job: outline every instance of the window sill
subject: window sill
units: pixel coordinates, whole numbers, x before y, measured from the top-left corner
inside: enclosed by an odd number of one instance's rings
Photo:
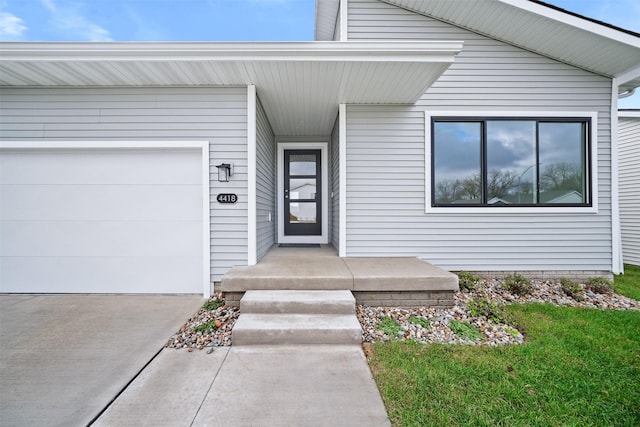
[[[428,206],[425,210],[425,214],[479,214],[502,215],[535,214],[597,214],[599,209],[595,206],[583,207],[552,207],[548,206],[532,207],[505,206],[495,207],[434,207]]]

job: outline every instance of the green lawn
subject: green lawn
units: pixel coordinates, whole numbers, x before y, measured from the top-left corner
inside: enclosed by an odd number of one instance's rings
[[[403,342],[377,343],[370,354],[372,370],[394,426],[405,426],[640,426],[640,312],[631,312],[557,307],[550,305],[528,304],[509,306],[508,311],[526,332],[527,344],[497,348],[450,345],[421,345]],[[626,288],[616,277],[616,288],[629,295],[640,291],[640,280]]]
[[[615,288],[617,292],[637,300],[640,300],[640,267],[626,264],[624,267],[624,275],[615,276]]]

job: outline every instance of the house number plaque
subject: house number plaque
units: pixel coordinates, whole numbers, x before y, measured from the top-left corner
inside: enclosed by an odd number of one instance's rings
[[[222,204],[234,204],[238,201],[238,197],[236,194],[228,193],[217,194],[217,201]]]

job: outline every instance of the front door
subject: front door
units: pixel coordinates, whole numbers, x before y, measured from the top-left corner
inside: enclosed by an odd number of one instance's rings
[[[322,232],[322,162],[321,149],[286,149],[284,153],[284,232],[285,236],[320,236]]]
[[[291,244],[327,244],[329,232],[328,227],[329,188],[328,175],[328,142],[280,142],[278,146],[278,177],[277,181],[278,207],[278,243]]]

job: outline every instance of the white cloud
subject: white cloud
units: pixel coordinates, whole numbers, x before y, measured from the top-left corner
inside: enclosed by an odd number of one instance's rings
[[[10,13],[6,12],[0,12],[0,40],[17,40],[21,38],[23,34],[28,28],[23,23],[22,19]]]
[[[134,37],[135,40],[146,41],[159,41],[168,40],[168,38],[164,31],[156,27],[153,21],[147,19],[143,19],[137,11],[133,7],[127,4],[124,7],[127,16],[132,23],[135,24]]]
[[[50,11],[50,12],[55,13],[56,11],[56,7],[54,2],[52,1],[54,0],[40,0],[44,7]]]
[[[64,2],[58,4],[53,0],[40,0],[43,5],[51,14],[51,23],[53,28],[59,33],[70,39],[80,41],[111,41],[112,39],[108,30],[93,22],[76,9],[82,3],[74,4]]]

